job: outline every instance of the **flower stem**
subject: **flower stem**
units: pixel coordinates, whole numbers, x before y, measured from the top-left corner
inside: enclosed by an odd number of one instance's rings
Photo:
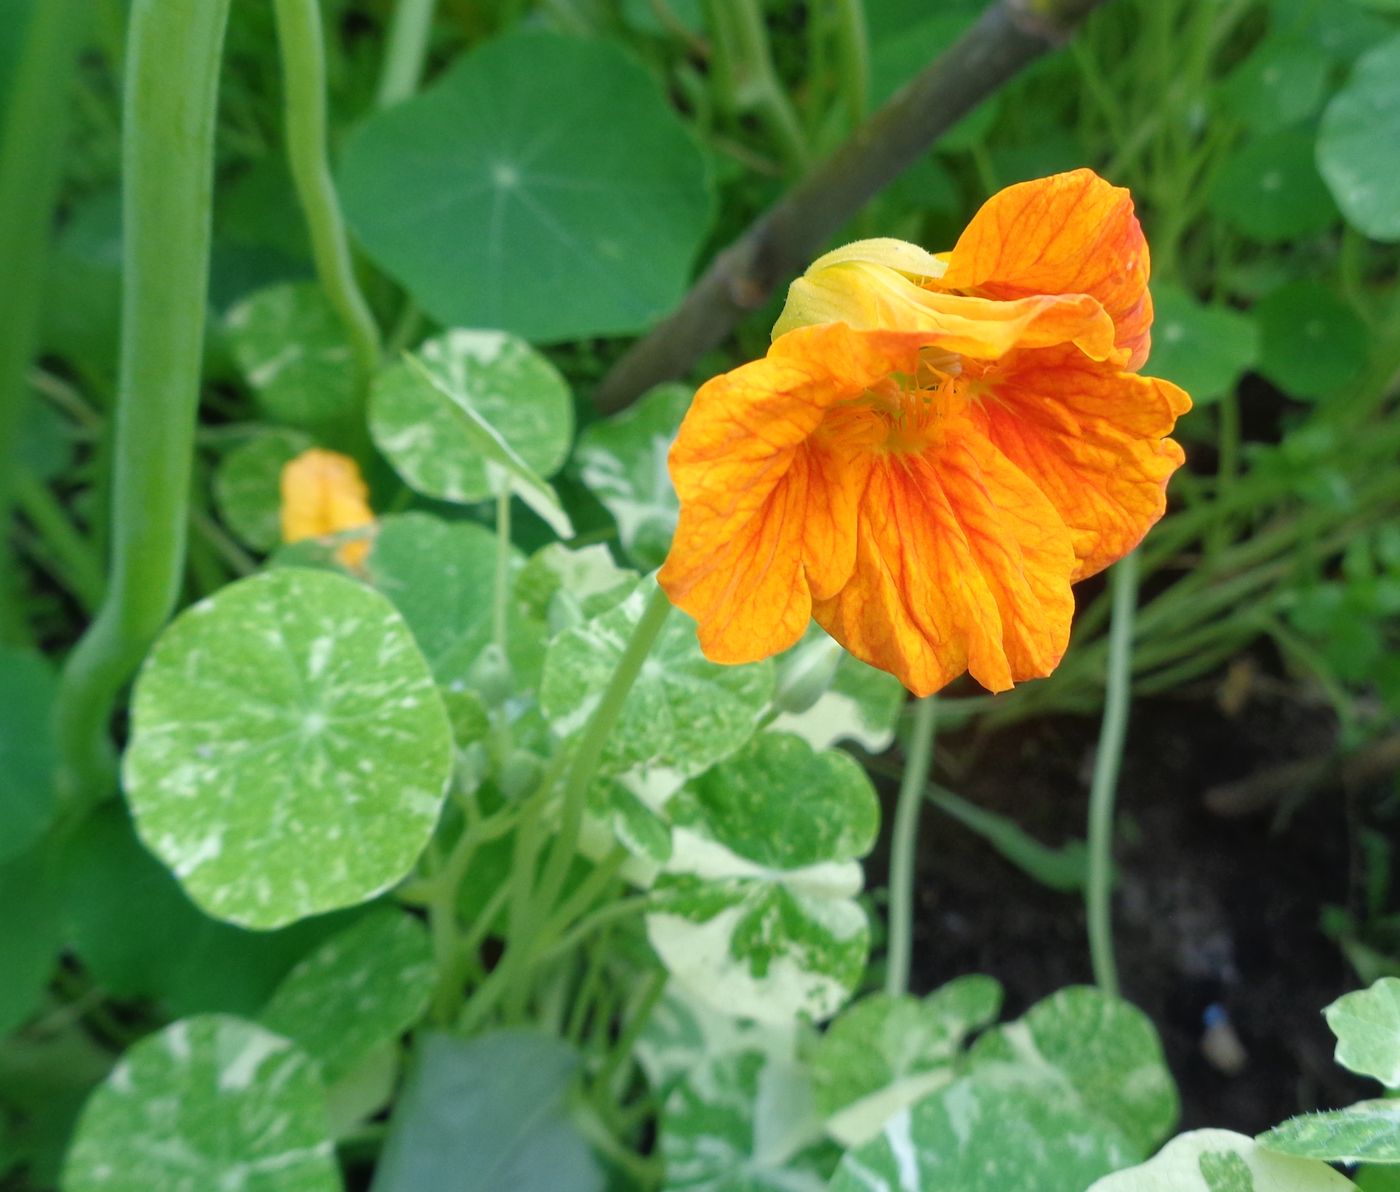
[[[325,48],[318,0],[276,0],[275,7],[285,95],[286,138],[291,172],[309,230],[318,277],[349,338],[363,397],[380,362],[380,333],[356,280],[344,223],[327,158],[327,114]]]
[[[382,108],[400,102],[413,94],[419,85],[427,53],[436,0],[398,0],[388,31],[386,49],[376,96],[376,105]]]
[[[1126,732],[1131,693],[1132,653],[1138,579],[1138,556],[1136,550],[1115,564],[1110,577],[1112,601],[1104,713],[1090,792],[1088,835],[1088,876],[1085,895],[1090,951],[1095,982],[1106,994],[1117,996],[1118,983],[1111,922],[1112,860],[1115,797]]]
[[[865,118],[869,91],[869,44],[867,23],[863,0],[837,0],[836,9],[840,72],[848,119],[852,129],[860,125]]]
[[[800,122],[774,67],[762,9],[756,0],[708,0],[705,19],[712,32],[717,80],[723,91],[722,102],[733,111],[754,110],[791,172],[801,173],[808,163],[809,151]]]
[[[627,697],[667,619],[672,605],[659,584],[654,589],[610,680],[579,741],[565,779],[559,832],[541,875],[536,904],[544,908],[552,907],[557,898],[576,850],[586,804],[586,798],[607,741],[620,716]]]
[[[114,419],[111,575],[102,608],[65,665],[58,704],[59,793],[70,817],[115,788],[115,760],[107,725],[116,698],[175,606],[184,567],[194,433],[204,345],[217,87],[223,37],[230,0],[135,0],[131,8],[123,118],[123,307],[120,375]]]
[[[496,553],[493,598],[493,640],[502,660],[507,658],[511,560],[511,511],[512,487],[509,478],[502,476],[497,497],[496,522]]]
[[[64,155],[60,152],[72,78],[89,6],[86,0],[50,0],[32,6],[8,93],[0,97],[0,265],[0,277],[24,282],[6,285],[5,316],[0,321],[0,640],[22,640],[29,632],[18,598],[19,579],[14,569],[8,532],[19,428],[29,397],[27,375],[39,328],[41,282]]]
[[[891,997],[907,994],[912,950],[912,918],[918,827],[931,766],[936,723],[936,701],[933,695],[916,702],[896,809],[892,838],[889,886],[889,935],[885,990]]]
[[[542,943],[540,930],[558,900],[576,851],[586,805],[586,797],[608,738],[620,715],[628,695],[670,612],[670,602],[658,585],[653,592],[570,759],[565,777],[559,832],[534,889],[527,898],[524,884],[532,878],[538,853],[533,840],[543,801],[552,791],[560,772],[561,751],[523,816],[511,878],[513,892],[509,942],[501,961],[469,1000],[457,1023],[458,1031],[469,1033],[482,1023],[497,1003],[524,980]],[[562,933],[568,925],[561,922],[553,926]],[[517,1009],[524,991],[516,988]]]

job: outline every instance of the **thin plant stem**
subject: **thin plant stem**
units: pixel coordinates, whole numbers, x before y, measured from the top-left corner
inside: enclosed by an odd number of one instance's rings
[[[582,735],[565,778],[559,831],[542,873],[536,902],[544,908],[553,907],[576,851],[586,803],[587,792],[596,773],[606,743],[621,714],[626,700],[669,615],[671,604],[659,584],[654,590]]]
[[[756,0],[707,0],[706,19],[712,34],[716,84],[721,90],[721,101],[730,111],[753,110],[790,170],[800,172],[807,166],[809,151],[801,124],[774,68],[762,9]]]
[[[87,613],[91,613],[101,602],[105,579],[100,560],[89,542],[73,523],[67,511],[47,486],[25,469],[19,469],[13,479],[16,505],[45,541],[62,571],[65,584]]]
[[[11,558],[8,532],[19,428],[30,397],[27,376],[38,333],[43,274],[64,156],[61,152],[68,102],[84,25],[90,14],[88,0],[50,0],[32,5],[8,94],[0,95],[0,265],[0,277],[7,279],[4,317],[0,319],[0,640],[25,640],[29,629],[18,599],[19,579]]]
[[[344,222],[327,157],[327,115],[325,45],[318,0],[276,0],[275,8],[285,96],[285,131],[290,168],[309,231],[317,273],[322,287],[346,330],[364,396],[380,360],[380,333],[356,279]],[[356,427],[356,438],[363,436],[363,427]]]
[[[891,996],[899,996],[908,992],[912,945],[913,902],[919,821],[931,766],[937,708],[934,695],[916,702],[896,809],[892,838],[889,886],[889,935],[885,990]]]
[[[1125,742],[1132,687],[1133,634],[1138,584],[1138,556],[1135,550],[1115,565],[1110,576],[1112,600],[1104,713],[1090,791],[1088,834],[1088,869],[1085,896],[1090,951],[1095,982],[1105,994],[1116,997],[1119,989],[1112,934],[1111,909],[1114,812],[1118,776]]]
[[[509,942],[502,960],[469,1000],[458,1021],[458,1030],[466,1034],[477,1027],[509,991],[526,977],[539,944],[536,930],[556,904],[577,848],[589,788],[608,738],[619,718],[628,695],[669,615],[670,602],[658,585],[653,592],[573,752],[564,779],[559,832],[531,894],[524,896],[533,875],[537,851],[532,842],[543,804],[559,776],[558,761],[566,756],[562,751],[522,817],[511,881],[513,892]]]
[[[203,359],[213,183],[213,147],[220,57],[230,0],[135,0],[131,8],[123,115],[123,312],[119,385],[113,423],[112,562],[107,591],[99,613],[66,662],[58,698],[59,796],[69,819],[115,790],[115,756],[107,726],[117,697],[176,604],[184,568],[196,416]]]
[[[496,503],[496,524],[497,550],[496,554],[493,597],[493,640],[503,662],[507,656],[510,587],[511,571],[511,513],[512,487],[508,478],[502,477]]]
[[[606,903],[582,918],[568,931],[557,940],[549,944],[539,956],[541,962],[556,960],[563,957],[586,940],[595,932],[606,925],[644,913],[658,904],[651,895],[638,895],[630,898],[616,900]]]
[[[842,87],[850,125],[853,129],[863,122],[866,114],[870,79],[868,30],[863,0],[836,0],[836,27]]]
[[[390,106],[410,97],[418,89],[426,60],[436,0],[397,0],[388,30],[384,58],[376,95],[376,105],[381,108]]]

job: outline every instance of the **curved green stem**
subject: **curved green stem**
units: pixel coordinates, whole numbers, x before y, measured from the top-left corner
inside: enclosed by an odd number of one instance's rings
[[[511,513],[512,487],[508,477],[502,477],[497,495],[496,526],[496,553],[493,592],[493,641],[503,660],[507,658],[511,570]]]
[[[868,30],[863,0],[837,0],[836,11],[841,81],[850,124],[853,129],[865,120],[868,99],[870,74]]]
[[[276,0],[275,7],[285,95],[286,138],[291,172],[310,233],[318,277],[325,292],[345,328],[365,394],[380,360],[380,333],[356,280],[346,232],[327,157],[327,119],[325,47],[318,0]]]
[[[517,849],[511,885],[523,895],[512,909],[509,944],[499,964],[472,996],[458,1021],[458,1029],[466,1034],[475,1029],[502,998],[524,979],[540,945],[540,928],[555,907],[577,849],[589,789],[607,741],[620,716],[627,697],[669,615],[670,603],[661,588],[656,586],[574,750],[565,773],[559,831],[532,892],[524,898],[524,885],[533,873],[536,851],[531,843]],[[560,772],[561,751],[541,787],[538,797],[547,798]],[[521,830],[523,834],[534,829],[540,806],[532,801]],[[567,926],[562,922],[554,925],[561,932]]]
[[[732,112],[753,109],[792,172],[802,172],[809,162],[809,150],[801,124],[774,68],[762,9],[756,0],[706,0],[706,21],[712,33],[716,84],[721,88],[721,100]]]
[[[1095,981],[1106,994],[1117,996],[1118,983],[1111,924],[1112,860],[1115,796],[1125,740],[1131,693],[1133,639],[1138,581],[1138,556],[1136,550],[1115,564],[1111,574],[1112,603],[1104,713],[1090,792],[1088,835],[1088,871],[1086,887],[1086,909],[1091,958]]]
[[[386,107],[410,97],[419,85],[427,53],[436,0],[398,0],[388,31],[384,60],[376,95],[376,106]]]
[[[107,726],[116,698],[175,606],[183,574],[194,432],[204,344],[217,86],[223,37],[230,0],[135,0],[131,12],[124,97],[123,160],[123,309],[120,376],[114,420],[111,575],[102,608],[65,665],[58,704],[59,790],[69,816],[115,790],[115,758]]]
[[[912,945],[913,903],[919,821],[931,766],[937,708],[934,695],[918,700],[915,707],[893,826],[889,883],[889,934],[885,990],[890,996],[899,996],[908,992]]]
[[[8,533],[18,434],[29,393],[27,374],[38,333],[42,275],[50,237],[50,228],[61,177],[63,131],[83,25],[89,14],[88,0],[51,0],[32,6],[14,76],[8,94],[0,96],[0,277],[7,278],[4,318],[0,319],[0,640],[22,640],[28,629],[17,599],[18,578],[13,572]]]
[[[552,907],[558,896],[577,848],[589,788],[596,773],[606,743],[621,714],[627,697],[667,619],[672,605],[659,584],[654,590],[580,739],[565,779],[559,832],[542,873],[535,903],[545,909]]]

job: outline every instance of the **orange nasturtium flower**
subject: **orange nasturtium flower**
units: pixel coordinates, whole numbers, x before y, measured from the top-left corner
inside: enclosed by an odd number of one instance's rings
[[[284,465],[281,475],[281,530],[283,542],[290,543],[372,525],[376,519],[368,501],[368,491],[355,460],[335,452],[315,448],[305,451]],[[359,567],[369,551],[370,543],[365,538],[342,543],[336,557],[347,567]]]
[[[1184,455],[1168,436],[1191,400],[1174,384],[1136,374],[1147,358],[1152,314],[1148,251],[1129,195],[1086,169],[1005,188],[981,208],[950,253],[935,255],[896,239],[859,241],[823,256],[791,288],[767,356],[708,381],[696,395],[669,458],[682,509],[674,543],[658,579],[672,601],[698,620],[701,648],[714,662],[739,663],[770,656],[798,641],[812,617],[855,656],[896,675],[917,695],[934,692],[965,671],[993,692],[1051,672],[1066,649],[1073,607],[1071,585],[1128,553],[1163,512],[1165,483]]]

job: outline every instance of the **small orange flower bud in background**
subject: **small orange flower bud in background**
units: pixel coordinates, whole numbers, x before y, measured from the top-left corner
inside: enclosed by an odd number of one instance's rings
[[[285,464],[281,474],[281,529],[283,541],[290,543],[372,525],[376,519],[368,501],[368,491],[356,462],[347,456],[331,451],[312,448]],[[371,543],[362,539],[345,543],[337,550],[337,558],[347,567],[358,567],[367,555]]]
[[[681,507],[679,526],[659,580],[673,602],[697,619],[702,650],[715,662],[740,663],[772,655],[796,643],[813,617],[852,654],[899,677],[918,696],[934,692],[965,671],[993,692],[1053,671],[1067,646],[1074,601],[1070,585],[1130,552],[1165,509],[1165,484],[1184,456],[1169,434],[1191,400],[1172,383],[1136,375],[1150,347],[1149,255],[1130,197],[1087,169],[1008,187],[984,204],[950,252],[936,255],[898,240],[866,240],[827,253],[793,284],[766,357],[710,380],[696,395],[669,456]]]

